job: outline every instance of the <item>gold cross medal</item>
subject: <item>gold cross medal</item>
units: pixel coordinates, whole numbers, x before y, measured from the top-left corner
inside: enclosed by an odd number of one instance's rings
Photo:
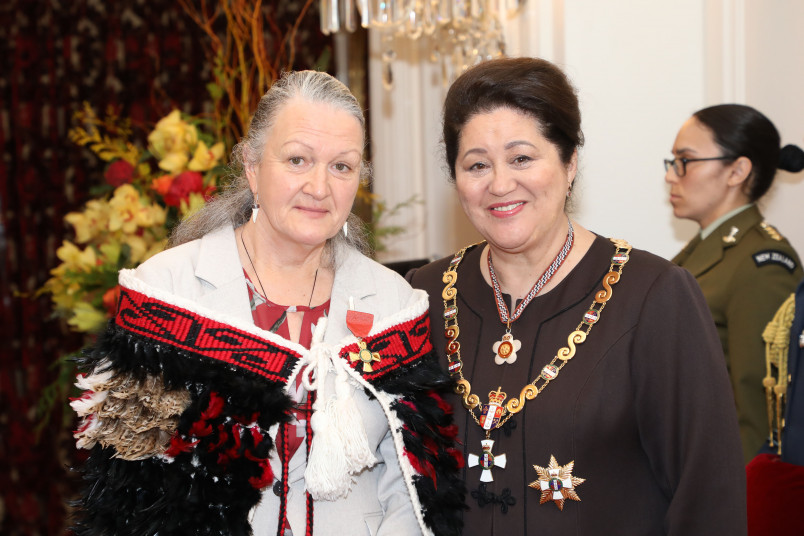
[[[493,467],[505,468],[506,462],[506,455],[502,454],[496,456],[491,453],[493,447],[494,441],[489,439],[481,440],[482,454],[479,456],[475,454],[469,454],[467,458],[467,465],[470,467],[481,466],[482,470],[480,477],[480,481],[485,482],[493,482],[493,477],[491,471]]]
[[[349,352],[351,362],[361,361],[363,364],[363,372],[373,372],[372,362],[380,362],[381,358],[378,352],[371,352],[363,338],[367,337],[373,325],[373,315],[369,313],[361,312],[349,308],[346,315],[346,320],[347,326],[353,334],[358,340],[358,352]]]
[[[364,340],[358,340],[358,352],[350,352],[350,359],[353,363],[358,360],[362,361],[363,365],[363,372],[373,372],[372,362],[378,362],[382,360],[378,352],[370,352]]]

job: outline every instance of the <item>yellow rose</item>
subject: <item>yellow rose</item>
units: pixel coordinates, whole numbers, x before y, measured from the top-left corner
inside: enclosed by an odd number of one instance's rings
[[[108,222],[108,206],[105,202],[98,200],[90,200],[87,204],[83,212],[73,212],[69,213],[65,216],[65,220],[73,226],[76,234],[76,242],[85,244],[106,230]]]
[[[57,257],[65,264],[67,269],[72,269],[76,271],[89,271],[97,266],[97,258],[94,250],[91,246],[81,250],[69,241],[63,241],[63,245],[57,249]]]
[[[135,215],[135,219],[138,226],[144,228],[164,225],[166,218],[166,210],[162,207],[154,203],[148,204],[140,203],[138,210]]]
[[[187,166],[189,170],[196,171],[206,171],[214,167],[223,156],[224,146],[222,142],[219,142],[212,146],[212,148],[208,148],[203,141],[199,141],[192,159]]]
[[[180,110],[174,110],[157,123],[154,130],[148,137],[151,153],[158,159],[160,168],[173,173],[181,171],[189,159],[189,155],[195,148],[198,141],[198,135],[195,127],[181,119]]]
[[[159,168],[173,174],[177,174],[184,170],[189,159],[187,154],[183,152],[172,152],[166,154],[158,163]]]
[[[120,231],[129,234],[135,233],[138,227],[137,217],[142,206],[140,196],[137,190],[129,184],[124,184],[116,189],[112,198],[109,202],[111,210],[109,216],[109,230],[113,232]]]

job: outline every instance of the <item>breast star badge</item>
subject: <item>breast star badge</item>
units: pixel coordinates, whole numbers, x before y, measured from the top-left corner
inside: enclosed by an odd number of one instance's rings
[[[560,467],[552,454],[547,468],[535,465],[533,466],[539,474],[539,479],[529,484],[529,486],[541,491],[540,505],[553,500],[559,509],[563,511],[564,501],[568,499],[579,501],[581,500],[574,489],[586,480],[582,478],[576,477],[571,474],[574,467],[574,461]]]

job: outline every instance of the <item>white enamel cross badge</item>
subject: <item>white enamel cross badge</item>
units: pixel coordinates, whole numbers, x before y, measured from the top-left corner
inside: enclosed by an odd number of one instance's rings
[[[495,455],[491,453],[493,447],[494,441],[489,439],[481,440],[482,452],[480,456],[473,454],[469,454],[467,458],[467,463],[469,467],[473,467],[480,465],[482,469],[480,481],[485,482],[490,482],[494,480],[490,469],[496,467],[505,468],[506,462],[506,454]]]

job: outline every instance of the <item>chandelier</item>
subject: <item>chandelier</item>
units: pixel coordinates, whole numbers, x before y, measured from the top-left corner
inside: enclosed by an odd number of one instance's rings
[[[500,16],[508,10],[507,2],[514,3],[513,9],[518,9],[525,0],[320,0],[321,30],[326,35],[340,31],[354,32],[360,26],[380,31],[381,37],[382,81],[386,90],[393,87],[392,63],[397,57],[394,47],[395,39],[404,38],[411,40],[430,38],[430,60],[441,64],[441,77],[445,85],[469,67],[484,60],[505,55],[505,45]]]

